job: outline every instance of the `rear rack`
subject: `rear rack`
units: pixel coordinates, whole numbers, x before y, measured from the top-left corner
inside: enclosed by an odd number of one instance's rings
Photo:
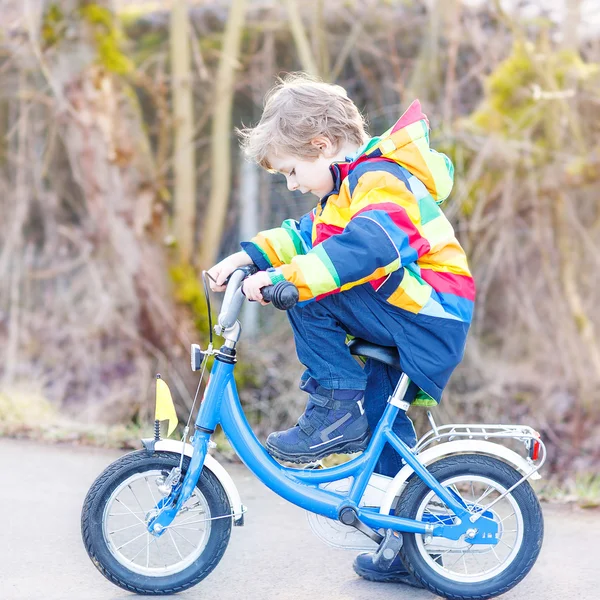
[[[413,451],[417,454],[427,447],[437,442],[451,441],[457,439],[480,439],[494,441],[498,439],[514,439],[522,442],[526,450],[526,459],[532,470],[527,474],[526,479],[540,469],[546,459],[546,448],[538,432],[529,426],[497,424],[493,425],[481,424],[453,424],[438,426],[429,410],[427,415],[432,428],[419,439]],[[534,443],[539,444],[539,456],[532,458]]]

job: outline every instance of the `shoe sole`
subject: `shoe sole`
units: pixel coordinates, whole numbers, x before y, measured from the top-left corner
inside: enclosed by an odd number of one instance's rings
[[[293,463],[310,463],[335,453],[348,454],[358,452],[365,450],[370,439],[370,434],[367,430],[363,436],[354,440],[341,441],[337,444],[330,446],[315,454],[285,454],[273,446],[267,441],[265,446],[270,455],[280,460]]]
[[[405,584],[417,588],[423,589],[423,587],[413,576],[408,573],[404,574],[397,574],[391,573],[385,574],[378,571],[372,571],[352,565],[356,574],[365,579],[373,582],[396,583]]]

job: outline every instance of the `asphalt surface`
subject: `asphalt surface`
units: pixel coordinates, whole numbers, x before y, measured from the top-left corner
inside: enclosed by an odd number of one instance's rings
[[[138,597],[113,585],[98,572],[87,556],[80,536],[80,513],[85,494],[96,477],[120,452],[65,446],[49,446],[0,438],[0,461],[1,467],[0,503],[3,519],[0,547],[0,600],[61,600],[68,599],[113,600]],[[351,567],[355,552],[330,548],[312,534],[304,512],[275,495],[242,466],[227,464],[248,510],[245,527],[233,528],[229,546],[217,568],[198,585],[176,596],[181,599],[258,600],[389,600],[394,599],[431,600],[437,597],[428,592],[399,585],[370,583],[356,576]],[[540,557],[530,574],[515,588],[501,597],[507,600],[534,598],[538,600],[598,600],[600,596],[600,553],[597,548],[600,535],[600,512],[555,505],[544,505],[546,536]]]

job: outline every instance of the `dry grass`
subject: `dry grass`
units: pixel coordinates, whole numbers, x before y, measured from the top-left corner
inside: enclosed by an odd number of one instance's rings
[[[30,439],[43,442],[62,443],[124,449],[139,448],[141,438],[152,437],[152,428],[148,425],[142,427],[131,424],[108,425],[97,423],[84,424],[79,420],[68,418],[56,409],[55,405],[38,390],[21,386],[5,390],[0,395],[0,436],[6,437]]]

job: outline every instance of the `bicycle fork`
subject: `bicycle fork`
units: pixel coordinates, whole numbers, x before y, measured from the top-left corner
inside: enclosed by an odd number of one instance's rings
[[[191,496],[197,484],[201,474],[209,447],[211,437],[218,422],[223,392],[227,384],[230,374],[227,369],[214,368],[207,384],[197,417],[195,427],[195,432],[190,441],[194,449],[190,463],[182,483],[174,487],[168,496],[161,500],[157,506],[159,513],[150,519],[147,526],[150,533],[154,535],[162,535],[164,531],[171,523],[183,505]],[[217,356],[215,361],[229,362],[227,356],[221,357]]]

